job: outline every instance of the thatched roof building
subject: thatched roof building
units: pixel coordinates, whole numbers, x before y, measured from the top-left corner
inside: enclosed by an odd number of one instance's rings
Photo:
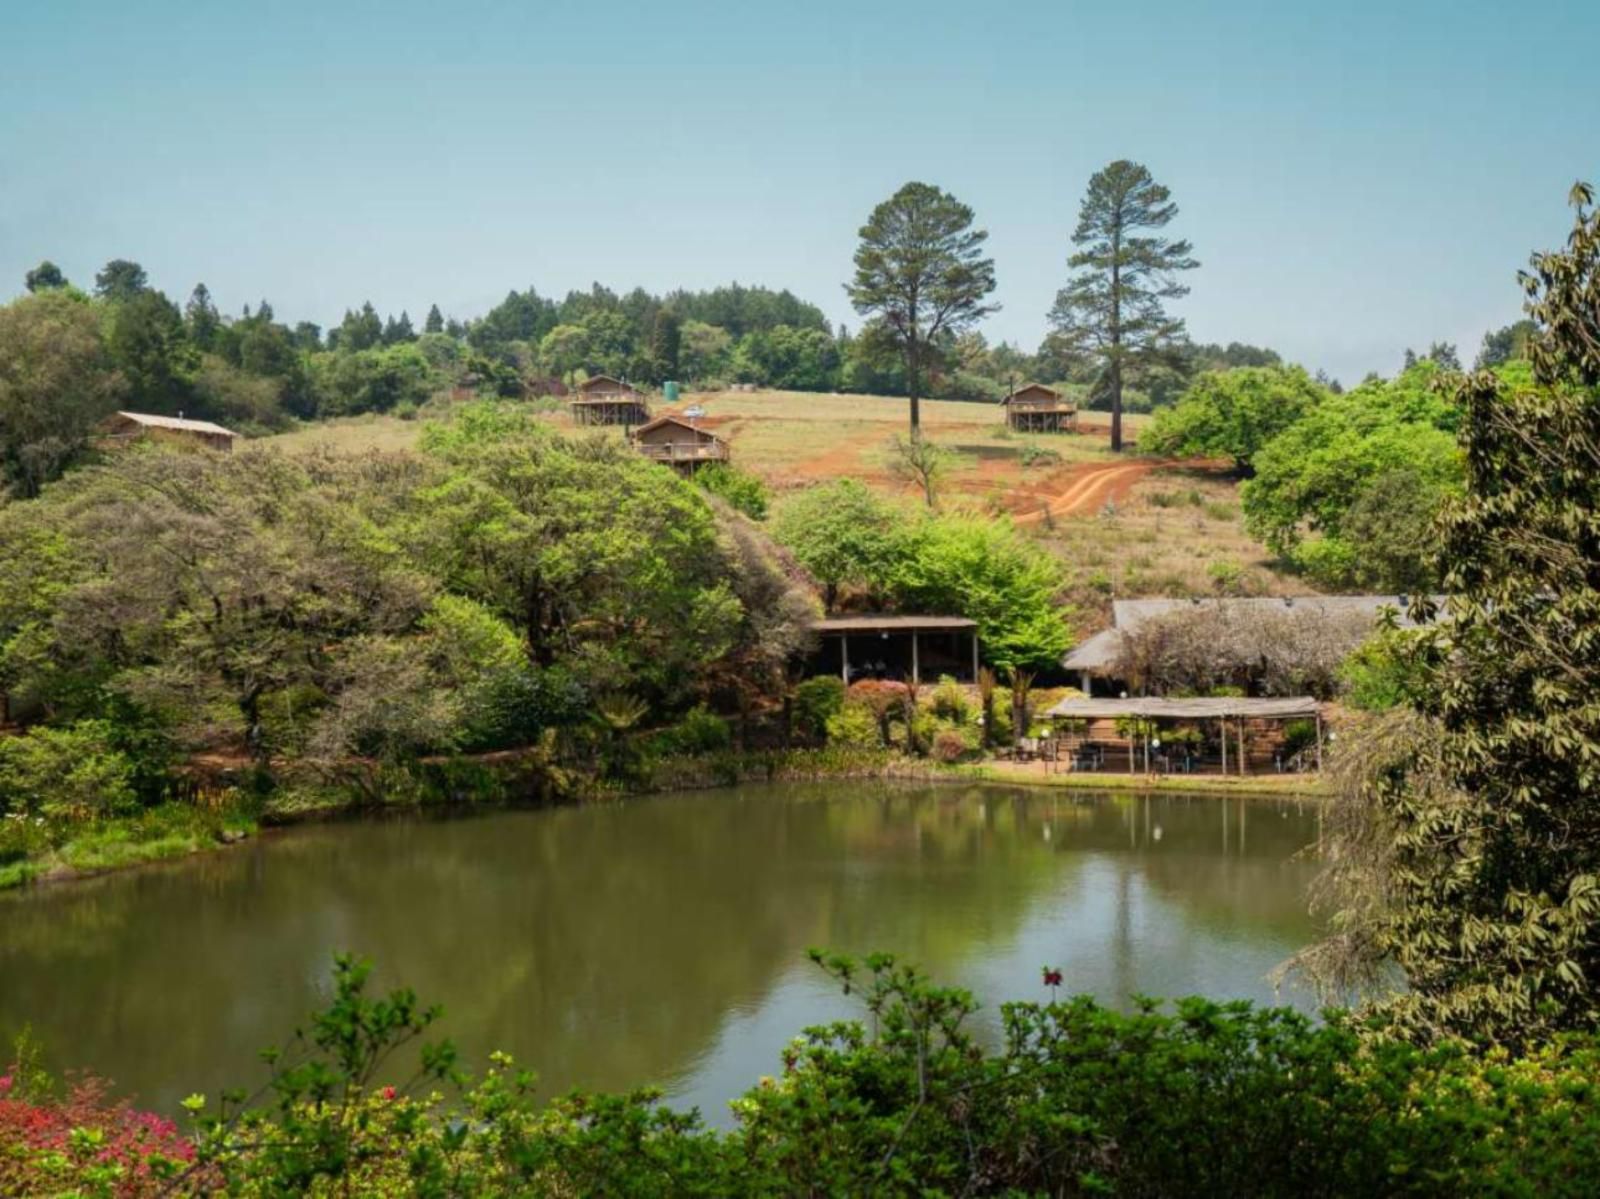
[[[1408,610],[1411,597],[1400,595],[1348,595],[1340,596],[1268,597],[1230,597],[1175,599],[1158,598],[1121,600],[1113,602],[1113,626],[1086,639],[1063,657],[1062,667],[1081,676],[1080,688],[1089,693],[1095,680],[1124,679],[1130,647],[1162,626],[1170,627],[1187,620],[1203,622],[1219,634],[1211,648],[1216,657],[1268,657],[1276,647],[1265,643],[1269,638],[1325,636],[1332,630],[1352,640],[1348,650],[1374,628],[1386,609],[1392,610],[1400,627],[1411,626]]]

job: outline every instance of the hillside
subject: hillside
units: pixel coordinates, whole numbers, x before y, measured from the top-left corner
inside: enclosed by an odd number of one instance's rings
[[[1062,556],[1083,631],[1104,623],[1112,597],[1203,594],[1304,594],[1305,581],[1274,569],[1270,554],[1243,529],[1235,479],[1211,466],[1110,453],[1106,413],[1084,412],[1078,434],[1011,434],[996,405],[953,401],[923,401],[925,435],[954,453],[944,489],[945,502],[1010,514]],[[706,412],[702,422],[732,444],[735,464],[765,481],[780,506],[786,496],[819,481],[855,477],[882,491],[912,496],[915,491],[894,478],[889,468],[892,437],[905,431],[905,402],[879,396],[768,391],[686,394],[679,408],[697,404]],[[267,440],[282,447],[406,448],[418,437],[422,423],[383,415],[305,425]],[[565,431],[575,429],[564,408],[552,403],[545,419]],[[1149,418],[1132,414],[1125,418],[1135,438]],[[603,430],[599,435],[621,437],[620,430]]]

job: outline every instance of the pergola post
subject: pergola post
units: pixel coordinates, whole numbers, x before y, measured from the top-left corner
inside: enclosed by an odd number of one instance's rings
[[[912,684],[914,689],[920,687],[919,648],[919,639],[918,634],[914,629],[911,634],[911,664]]]
[[[1228,774],[1228,761],[1227,744],[1228,732],[1226,724],[1226,716],[1220,718],[1221,772],[1224,777]]]
[[[1240,770],[1241,777],[1247,775],[1248,771],[1245,736],[1245,719],[1241,714],[1238,724],[1238,746]]]
[[[977,685],[979,674],[979,639],[976,627],[972,631],[972,674],[971,679],[973,684]]]
[[[849,686],[848,634],[848,633],[843,633],[840,638],[841,652],[841,676],[845,686]]]
[[[1322,758],[1323,728],[1320,707],[1316,715],[1316,765],[1318,773],[1322,772]]]

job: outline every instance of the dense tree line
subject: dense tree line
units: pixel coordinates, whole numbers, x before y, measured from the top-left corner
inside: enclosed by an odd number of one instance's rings
[[[54,777],[52,762],[95,762],[125,785],[100,788],[101,802],[162,798],[168,764],[205,750],[246,756],[264,768],[334,772],[442,753],[527,745],[547,729],[586,729],[601,698],[624,693],[647,712],[667,717],[702,698],[781,687],[782,668],[805,642],[814,605],[798,576],[743,519],[675,476],[606,441],[564,441],[519,408],[468,405],[449,424],[428,427],[420,453],[291,456],[250,448],[226,456],[142,447],[72,472],[30,501],[0,506],[0,691],[30,735],[6,740],[0,775]]]
[[[1462,373],[1451,347],[1440,343],[1431,348],[1445,360],[1417,358],[1391,380],[1372,376],[1346,393],[1325,386],[1297,368],[1248,366],[1202,374],[1173,407],[1163,410],[1140,440],[1146,451],[1226,460],[1245,481],[1240,495],[1248,529],[1284,561],[1326,587],[1412,594],[1439,588],[1434,519],[1446,500],[1461,491],[1465,464],[1457,443],[1462,414],[1448,387]],[[1527,390],[1534,379],[1526,357],[1512,356],[1510,330],[1486,337],[1485,369],[1509,391]]]

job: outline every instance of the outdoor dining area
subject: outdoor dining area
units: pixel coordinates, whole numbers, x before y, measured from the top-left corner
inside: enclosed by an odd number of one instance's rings
[[[1320,770],[1323,746],[1332,735],[1325,730],[1319,701],[1312,697],[1091,698],[1064,699],[1043,714],[1051,732],[1046,736],[1020,738],[1010,755],[1016,761],[1041,763],[1046,772],[1245,775]]]

